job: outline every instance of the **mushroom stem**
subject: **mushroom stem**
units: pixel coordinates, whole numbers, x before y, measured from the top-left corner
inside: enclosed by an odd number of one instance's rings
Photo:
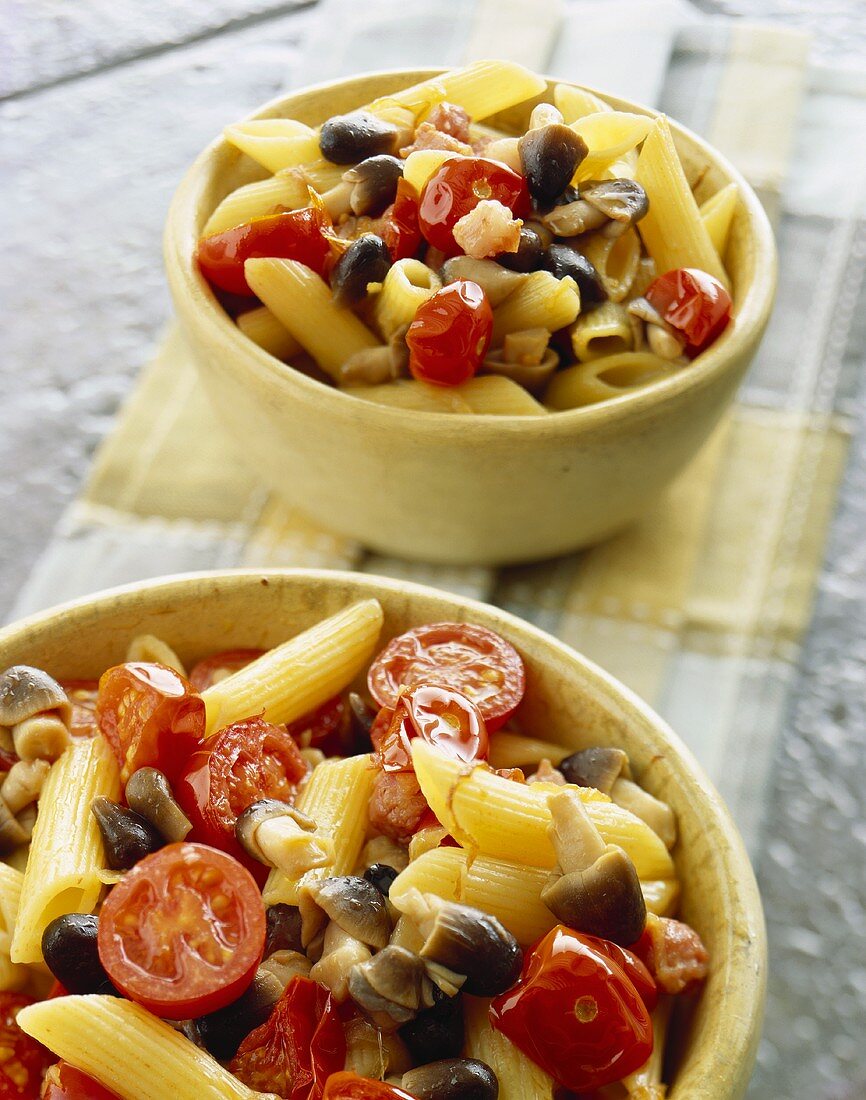
[[[284,990],[294,976],[308,977],[311,969],[310,960],[301,952],[286,949],[274,952],[262,961],[259,968],[267,970],[280,980]]]
[[[355,184],[343,180],[323,193],[322,200],[328,213],[332,219],[336,220],[344,215],[348,215],[351,211],[351,199]]]
[[[292,878],[298,878],[312,868],[330,866],[334,861],[335,855],[333,841],[329,838],[306,830],[288,815],[264,820],[255,832],[255,840],[264,861]]]
[[[50,764],[45,760],[20,760],[13,765],[0,786],[0,795],[11,814],[15,815],[26,806],[37,800],[50,769]]]
[[[671,998],[662,996],[652,1014],[653,1038],[653,1050],[646,1063],[621,1081],[630,1100],[664,1100],[667,1091],[666,1086],[662,1084],[662,1075],[666,1036],[671,1010],[672,1002]]]
[[[18,723],[12,727],[12,735],[15,751],[22,760],[34,760],[39,759],[54,761],[59,757],[70,743],[70,732],[56,712],[37,714]]]
[[[613,785],[610,792],[612,800],[619,806],[628,810],[647,824],[655,831],[669,850],[673,848],[677,839],[677,827],[675,815],[668,804],[656,798],[631,780],[620,778]]]
[[[588,869],[606,852],[606,845],[599,831],[590,819],[579,795],[572,789],[565,789],[549,796],[547,802],[553,820],[549,831],[563,874]]]
[[[331,994],[338,1003],[344,1002],[348,997],[348,983],[349,973],[354,965],[368,961],[372,956],[370,949],[358,939],[345,931],[332,921],[326,928],[324,935],[322,956],[310,970],[310,977],[330,990]]]

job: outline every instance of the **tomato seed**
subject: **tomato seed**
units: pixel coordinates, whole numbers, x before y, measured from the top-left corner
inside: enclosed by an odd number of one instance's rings
[[[574,1008],[574,1013],[580,1023],[589,1023],[595,1020],[598,1014],[598,1007],[597,1003],[593,997],[588,995],[580,997],[575,1003]]]

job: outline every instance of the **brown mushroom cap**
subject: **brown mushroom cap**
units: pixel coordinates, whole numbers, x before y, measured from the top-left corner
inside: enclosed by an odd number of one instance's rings
[[[567,781],[585,787],[593,787],[605,793],[609,793],[615,781],[623,774],[628,774],[628,757],[622,749],[604,746],[598,746],[579,751],[563,759],[558,766]]]
[[[587,181],[580,185],[580,197],[618,225],[620,233],[645,216],[649,208],[649,203],[644,187],[629,177],[609,180]]]
[[[389,945],[365,962],[354,965],[349,973],[348,986],[350,996],[361,1008],[374,1013],[385,1013],[398,1023],[403,1023],[413,1018],[422,1006],[424,998],[425,967],[423,961],[416,955],[402,947]]]
[[[499,1093],[499,1083],[496,1074],[490,1066],[480,1060],[458,1058],[437,1061],[412,1069],[403,1075],[401,1087],[419,1100],[497,1100]]]
[[[388,943],[391,932],[391,923],[386,900],[372,884],[360,876],[336,876],[309,885],[302,893],[300,909],[305,921],[305,944],[311,940],[307,929],[312,922],[306,919],[314,915],[309,912],[312,903],[329,919],[350,935],[376,950],[384,948]]]
[[[428,934],[420,953],[422,958],[433,960],[457,974],[467,976],[462,990],[477,996],[494,996],[502,992],[516,981],[522,965],[522,951],[513,935],[494,917],[484,911],[452,902],[431,901],[432,895],[424,895],[425,902],[432,905],[432,918],[421,922],[422,930]]]
[[[633,863],[620,847],[609,845],[603,855],[585,870],[569,872],[552,879],[542,890],[541,898],[559,921],[579,931],[606,939],[624,946],[634,943],[644,930],[646,919],[646,907],[639,879]]]
[[[71,716],[71,705],[65,692],[58,682],[42,670],[25,665],[9,667],[0,677],[0,725],[13,726],[37,714],[47,711],[57,710],[67,726]]]
[[[147,767],[138,769],[130,776],[125,789],[125,795],[128,806],[150,822],[161,834],[167,842],[178,842],[184,840],[192,828],[192,824],[174,798],[166,776],[156,769]]]

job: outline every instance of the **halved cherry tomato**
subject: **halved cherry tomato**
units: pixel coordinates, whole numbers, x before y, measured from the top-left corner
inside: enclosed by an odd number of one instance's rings
[[[189,675],[189,681],[194,690],[202,692],[224,677],[241,669],[263,654],[265,650],[251,649],[238,649],[219,652],[205,658],[194,665]]]
[[[530,212],[530,199],[525,179],[502,163],[479,157],[456,156],[446,161],[430,176],[421,192],[419,207],[419,219],[421,231],[428,242],[450,256],[461,251],[453,237],[453,228],[459,219],[471,211],[483,200],[495,200],[510,208],[517,218]]]
[[[174,794],[193,825],[192,837],[233,855],[259,879],[264,878],[265,868],[248,857],[235,838],[235,823],[240,813],[253,803],[266,797],[292,802],[300,781],[309,770],[293,739],[284,726],[275,726],[257,716],[233,724],[217,732],[204,747],[190,756],[174,787]]]
[[[604,951],[599,951],[593,939],[559,924],[526,955],[519,984],[491,1001],[490,1023],[565,1088],[578,1092],[588,1092],[619,1080],[645,1063],[653,1048],[653,1030],[648,1010],[627,973]]]
[[[72,707],[72,713],[70,723],[70,731],[74,737],[93,737],[98,731],[98,726],[96,718],[96,704],[98,692],[98,680],[75,680],[62,682],[62,686],[66,692]]]
[[[67,1062],[61,1061],[49,1069],[44,1081],[41,1100],[119,1100],[117,1094],[106,1088],[92,1077]]]
[[[129,662],[109,669],[100,678],[96,712],[99,728],[114,750],[122,766],[121,778],[123,783],[140,767],[151,766],[160,769],[172,780],[205,735],[205,703],[185,679],[172,669],[157,663]]]
[[[415,1100],[412,1096],[404,1090],[381,1081],[362,1077],[352,1072],[344,1071],[332,1075],[328,1080],[323,1096],[323,1100]]]
[[[713,276],[699,269],[684,268],[670,271],[656,278],[646,290],[645,297],[658,312],[686,341],[685,354],[693,359],[718,337],[730,321],[732,301],[727,289]]]
[[[388,771],[380,770],[375,778],[368,808],[369,820],[374,830],[401,843],[407,843],[426,820],[429,808],[413,771]]]
[[[489,745],[485,723],[477,707],[461,692],[436,685],[420,684],[403,691],[398,699],[388,730],[374,741],[378,763],[387,771],[404,771],[412,769],[410,740],[420,737],[445,755],[467,763],[483,759],[487,756]]]
[[[379,234],[390,252],[392,261],[413,257],[417,251],[421,241],[421,233],[418,214],[418,194],[408,180],[401,177],[398,179],[395,201],[382,213]]]
[[[350,755],[354,752],[351,742],[350,717],[348,706],[342,696],[338,695],[327,701],[314,711],[290,724],[287,729],[299,746],[318,748],[327,755]]]
[[[346,1049],[343,1027],[329,992],[310,979],[298,976],[290,981],[267,1021],[247,1035],[229,1066],[232,1073],[253,1090],[275,1094],[287,1100],[321,1100],[326,1081],[344,1065]]]
[[[467,623],[435,623],[416,627],[393,639],[374,660],[368,674],[369,691],[379,706],[394,707],[401,689],[423,683],[455,689],[470,699],[479,708],[489,734],[500,728],[517,708],[525,689],[525,670],[519,654],[505,639],[487,628]]]
[[[249,296],[253,294],[245,278],[244,265],[246,259],[260,257],[277,257],[299,261],[324,278],[331,260],[330,247],[322,231],[331,228],[330,220],[322,210],[313,205],[302,209],[277,213],[253,219],[245,224],[203,238],[198,242],[197,259],[202,272],[211,284],[231,293]]]
[[[493,323],[492,310],[486,295],[479,285],[469,280],[459,279],[435,292],[419,306],[406,334],[406,342],[409,349],[409,368],[415,378],[435,385],[452,386],[462,383],[473,377],[484,358],[490,343]]]
[[[202,844],[184,842],[169,845],[139,861],[109,893],[101,909],[97,942],[100,959],[116,988],[155,1014],[172,1019],[185,1019],[213,1012],[236,1000],[250,984],[263,955],[266,932],[265,907],[253,877],[231,856]]]
[[[34,1039],[23,1032],[17,1023],[18,1011],[34,1002],[32,998],[17,993],[0,992],[0,1092],[0,1100],[38,1100],[44,1071],[57,1057]]]

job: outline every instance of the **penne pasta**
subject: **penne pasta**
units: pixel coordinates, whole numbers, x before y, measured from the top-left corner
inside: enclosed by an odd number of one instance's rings
[[[739,190],[736,183],[731,182],[716,193],[700,206],[699,211],[701,219],[719,256],[724,258],[730,229],[739,196]]]
[[[653,119],[647,116],[608,110],[581,117],[571,124],[571,128],[586,142],[588,153],[578,167],[574,178],[575,182],[597,178],[600,172],[644,141],[653,126]]]
[[[648,911],[660,916],[672,916],[676,911],[679,900],[680,890],[678,881],[674,879],[662,880],[644,880],[641,884]]]
[[[537,271],[529,275],[494,311],[492,346],[498,346],[508,333],[537,328],[544,328],[553,332],[572,323],[580,311],[580,295],[576,282],[569,276],[559,279],[549,272]]]
[[[408,108],[419,116],[444,100],[462,107],[475,120],[483,119],[516,104],[535,97],[546,89],[546,81],[521,65],[513,62],[492,60],[480,60],[461,69],[451,70],[442,75],[401,90],[373,102],[368,108],[374,114],[394,104]]]
[[[656,120],[647,137],[639,155],[636,178],[645,190],[650,203],[648,213],[637,225],[649,255],[655,260],[659,273],[686,267],[698,268],[712,275],[728,287],[729,281],[723,265],[701,216],[679,159],[667,119],[662,115]]]
[[[490,739],[489,763],[495,769],[506,769],[528,765],[537,765],[544,759],[548,759],[552,764],[556,765],[573,750],[560,745],[515,733],[502,730]]]
[[[0,953],[8,955],[17,918],[23,880],[23,872],[13,868],[4,863],[0,863]]]
[[[488,1012],[489,1000],[466,996],[463,1000],[466,1037],[466,1056],[483,1061],[493,1069],[499,1082],[498,1100],[553,1100],[556,1090],[554,1081],[548,1074],[533,1062],[505,1036],[490,1025]]]
[[[22,1009],[18,1016],[18,1026],[58,1056],[89,1075],[124,1100],[164,1100],[168,1096],[180,1100],[255,1100],[263,1095],[248,1088],[204,1050],[188,1040],[182,1033],[133,1002],[103,995],[71,995],[40,1002]]]
[[[271,872],[263,893],[265,904],[270,905],[278,903],[297,904],[299,890],[303,885],[326,877],[351,873],[358,861],[366,836],[368,824],[368,806],[376,773],[367,754],[334,761],[326,761],[316,767],[296,801],[297,808],[315,821],[319,832],[333,843],[335,861],[330,866],[312,869],[295,881],[276,869]]]
[[[303,166],[302,173],[308,184],[321,194],[341,183],[343,175],[347,169],[345,165],[335,164],[321,157],[318,158]]]
[[[664,1057],[668,1026],[672,1007],[672,999],[668,996],[661,996],[651,1015],[653,1034],[653,1049],[646,1063],[637,1070],[623,1078],[622,1083],[628,1097],[632,1097],[636,1100],[664,1100],[666,1089],[662,1084]]]
[[[375,598],[359,602],[318,623],[285,643],[270,650],[243,668],[206,689],[202,694],[206,707],[208,733],[254,714],[259,714],[272,723],[288,723],[311,712],[347,686],[362,669],[372,656],[383,622],[382,608]]]
[[[468,772],[457,760],[447,758],[419,739],[412,742],[412,755],[417,779],[428,803],[442,825],[463,846],[487,855],[533,866],[550,868],[556,864],[556,854],[548,832],[552,820],[546,798],[552,787],[544,783],[525,785],[497,775],[486,767],[477,767]],[[673,861],[663,842],[644,822],[593,788],[574,787],[606,843],[618,845],[628,854],[641,878],[674,878]]]
[[[538,416],[547,415],[547,410],[523,387],[505,376],[485,375],[473,378],[455,388],[474,414],[483,415]]]
[[[570,125],[579,119],[589,115],[613,111],[612,107],[598,96],[585,89],[568,84],[559,83],[554,86],[553,93],[553,100],[554,104],[562,114],[564,123]]]
[[[432,385],[418,380],[399,379],[394,382],[377,385],[346,387],[344,392],[365,400],[397,408],[425,412],[472,414],[472,410],[467,402],[455,390],[459,387],[445,387]]]
[[[432,174],[447,160],[456,154],[446,150],[432,149],[414,150],[406,159],[403,166],[403,178],[412,185],[419,195],[425,184]]]
[[[634,337],[632,325],[625,307],[613,301],[606,301],[596,308],[579,316],[570,331],[571,344],[575,355],[582,363],[605,356],[609,356],[631,351],[634,343]]]
[[[310,162],[320,155],[318,134],[315,130],[296,120],[280,118],[271,118],[245,121],[227,126],[223,132],[225,139],[273,173]]]
[[[400,330],[413,322],[417,309],[443,284],[435,272],[421,261],[413,259],[402,259],[393,264],[387,272],[380,291],[373,297],[372,320],[378,332],[386,342]]]
[[[581,250],[597,270],[609,299],[613,302],[621,302],[627,297],[638,272],[641,258],[640,240],[633,228],[615,238],[608,237],[601,233],[595,233],[588,235],[581,245]]]
[[[678,365],[648,352],[627,352],[593,360],[588,363],[579,363],[557,372],[549,383],[545,396],[545,403],[555,410],[566,409],[594,404],[627,394],[683,369]]]
[[[318,275],[302,264],[295,261],[272,258],[246,260],[245,273],[250,287],[286,328],[301,347],[311,355],[325,372],[336,378],[342,364],[356,352],[380,346],[377,338],[354,314],[335,305],[329,287]]]
[[[203,228],[202,235],[207,236],[239,226],[253,219],[285,210],[292,210],[306,206],[309,202],[309,184],[303,174],[294,169],[278,173],[270,178],[244,185],[229,193],[217,206]]]
[[[54,918],[68,912],[92,913],[95,909],[102,891],[101,872],[105,865],[102,838],[90,807],[95,797],[104,796],[116,801],[120,795],[120,782],[117,762],[107,742],[100,735],[88,740],[75,740],[53,765],[41,793],[21,893],[10,953],[13,963],[33,963],[42,961],[41,942],[43,931]]]
[[[301,353],[301,347],[288,330],[265,305],[237,315],[237,325],[245,335],[265,351],[282,361],[286,361]]]

